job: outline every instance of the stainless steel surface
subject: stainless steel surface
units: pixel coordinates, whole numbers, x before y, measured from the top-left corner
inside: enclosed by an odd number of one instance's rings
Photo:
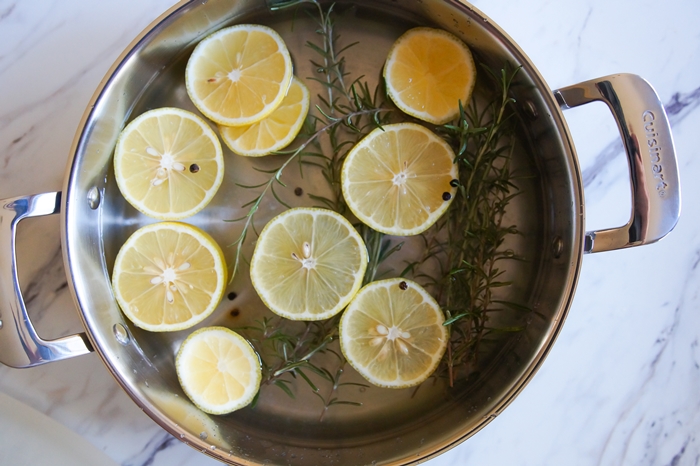
[[[675,151],[669,123],[664,108],[653,88],[640,77],[628,74],[618,74],[584,82],[553,91],[562,108],[570,108],[596,101],[603,101],[608,105],[618,125],[624,145],[630,169],[632,194],[632,210],[630,219],[626,225],[618,228],[587,232],[584,253],[599,252],[652,243],[666,236],[675,226],[680,215],[680,186]]]
[[[112,153],[119,133],[126,123],[147,109],[168,105],[196,111],[184,89],[184,66],[195,44],[209,33],[234,22],[264,23],[279,31],[291,50],[297,76],[314,75],[313,51],[304,44],[316,37],[313,18],[289,10],[271,13],[265,0],[180,2],[139,36],[117,61],[90,102],[76,137],[64,187],[61,214],[63,252],[71,290],[93,346],[120,384],[145,412],[177,438],[221,461],[239,464],[404,464],[428,459],[468,438],[496,417],[519,393],[544,360],[565,319],[574,293],[584,250],[584,207],[581,176],[571,139],[559,104],[533,64],[503,31],[470,5],[452,0],[338,1],[336,25],[345,43],[360,42],[345,54],[355,76],[364,75],[371,88],[378,83],[388,49],[402,31],[419,24],[447,29],[467,42],[479,62],[496,70],[507,64],[522,67],[511,95],[516,99],[518,141],[511,166],[518,171],[520,195],[513,202],[507,218],[523,233],[507,245],[526,257],[505,272],[514,285],[500,291],[502,298],[522,303],[534,311],[529,313],[502,313],[500,324],[524,326],[524,331],[508,336],[482,356],[471,377],[449,390],[443,380],[424,385],[416,392],[371,388],[343,394],[364,403],[361,408],[340,406],[319,421],[320,406],[314,394],[300,386],[293,401],[274,387],[264,387],[258,405],[226,416],[210,416],[197,412],[200,423],[187,422],[193,408],[181,390],[174,369],[174,355],[188,331],[161,334],[148,333],[131,325],[120,312],[111,292],[110,275],[115,255],[129,234],[151,220],[136,211],[119,195],[112,169]],[[224,247],[235,241],[241,226],[223,220],[237,218],[252,194],[235,183],[253,184],[262,175],[251,168],[277,166],[280,159],[250,160],[227,154],[224,184],[210,206],[189,220],[209,232],[223,246],[230,264],[234,249]],[[244,272],[228,288],[239,296],[233,301],[224,300],[212,316],[200,325],[242,326],[268,312],[252,290]],[[283,176],[289,187],[302,186],[307,193],[320,185],[312,175],[302,179],[295,169]],[[260,226],[281,208],[272,201],[263,203],[257,215]],[[475,93],[483,100],[494,90],[481,73]],[[401,253],[420,254],[419,241],[409,241]],[[281,194],[292,206],[310,203],[287,192]],[[347,381],[362,381],[348,370]],[[320,90],[310,81],[312,96]]]
[[[0,363],[17,368],[26,368],[85,354],[92,350],[85,334],[79,334],[48,341],[41,338],[37,333],[29,318],[20,287],[17,270],[16,239],[17,224],[23,219],[54,214],[59,212],[60,208],[61,193],[54,192],[1,200],[0,223]]]

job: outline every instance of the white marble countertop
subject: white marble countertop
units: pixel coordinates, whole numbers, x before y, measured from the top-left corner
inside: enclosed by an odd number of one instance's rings
[[[535,63],[552,89],[617,72],[637,73],[651,82],[667,107],[674,134],[683,189],[683,212],[677,228],[662,242],[643,247],[586,256],[577,292],[567,323],[543,366],[517,399],[487,427],[460,446],[429,462],[433,466],[462,465],[683,465],[700,463],[700,268],[700,182],[700,161],[694,155],[700,145],[700,3],[695,0],[671,0],[661,3],[648,0],[580,0],[515,2],[508,0],[478,0],[473,3],[510,34]],[[113,61],[140,31],[174,3],[170,0],[105,0],[90,2],[83,0],[0,0],[0,199],[60,189],[73,137],[88,100]],[[217,463],[170,436],[145,415],[119,387],[95,354],[25,370],[0,367],[0,391],[32,407],[70,429],[122,466],[205,465]],[[617,131],[605,108],[595,107],[565,112],[577,146],[584,175],[588,230],[625,223],[629,214],[629,178]],[[61,256],[58,218],[49,217],[20,228],[20,264],[27,302],[41,334],[50,339],[82,328],[67,287]],[[14,427],[0,423],[0,435]]]

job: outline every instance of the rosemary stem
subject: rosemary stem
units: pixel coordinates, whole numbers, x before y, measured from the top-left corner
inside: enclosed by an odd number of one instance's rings
[[[335,114],[335,109],[332,104],[334,101],[333,90],[335,86],[333,82],[333,77],[330,73],[334,74],[339,83],[339,88],[342,89],[345,97],[350,101],[350,97],[347,93],[343,74],[340,63],[335,53],[335,42],[333,24],[330,13],[331,13],[333,5],[325,15],[320,4],[316,2],[319,12],[321,20],[322,34],[325,38],[324,43],[324,69],[327,85],[328,101],[331,106],[330,110],[331,114]]]
[[[324,401],[324,406],[319,417],[319,422],[322,422],[325,415],[331,405],[333,400],[333,396],[337,391],[340,385],[340,378],[344,372],[344,369],[347,362],[343,357],[340,364],[340,365],[333,380],[333,383],[327,398]]]

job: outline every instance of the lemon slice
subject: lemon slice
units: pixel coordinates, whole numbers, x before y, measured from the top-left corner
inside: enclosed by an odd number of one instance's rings
[[[408,31],[398,38],[391,48],[384,67],[384,76],[388,95],[401,110],[410,115],[425,121],[436,124],[443,124],[459,116],[459,102],[466,106],[473,90],[476,79],[476,70],[472,55],[468,47],[457,37],[443,30],[420,27]]]
[[[258,240],[252,257],[250,269],[252,284],[263,301],[272,311],[281,316],[293,320],[318,320],[330,318],[342,310],[360,287],[367,265],[367,251],[362,239],[350,222],[336,212],[317,208],[293,208],[272,219],[263,229]]]
[[[186,72],[186,87],[191,100],[204,115],[219,124],[232,126],[249,125],[263,119],[274,111],[281,103],[289,87],[292,77],[292,64],[290,55],[282,38],[272,29],[263,25],[241,24],[220,30],[203,39],[195,48],[187,63]]]
[[[450,183],[458,177],[458,170],[454,160],[454,153],[447,143],[429,130],[420,125],[409,123],[401,123],[384,126],[374,130],[354,146],[348,154],[342,169],[342,191],[349,208],[361,221],[377,231],[392,235],[407,236],[421,233],[435,223],[451,203],[457,189]]]
[[[154,332],[171,331],[186,329],[200,322],[212,313],[220,301],[224,292],[227,276],[227,272],[223,254],[217,243],[205,232],[191,225],[175,222],[162,222],[145,226],[133,233],[122,246],[115,260],[112,282],[115,296],[124,314],[138,327]]]
[[[210,414],[226,414],[244,407],[252,401],[259,389],[261,378],[261,365],[259,357],[250,344],[242,337],[233,331],[223,327],[205,327],[194,332],[183,342],[176,356],[176,372],[184,392],[199,409]]]
[[[345,311],[340,321],[340,339],[341,349],[347,360],[356,370],[372,384],[388,388],[405,388],[420,384],[434,372],[445,351],[449,334],[443,325],[444,316],[435,300],[419,285],[409,280],[396,278],[369,283],[360,290]]]
[[[299,80],[294,77],[291,87],[280,105],[267,117],[251,125],[245,126],[219,126],[220,134],[225,144],[236,154],[253,157],[263,156],[282,149],[290,144],[295,138],[301,129],[309,109],[310,98],[308,88]]]
[[[204,120],[191,112],[175,108],[159,108],[144,113],[128,124],[119,136],[114,155],[115,178],[122,194],[129,203],[146,215],[163,220],[177,220],[193,215],[202,209],[210,202],[222,183],[224,171],[222,150],[217,136]]]

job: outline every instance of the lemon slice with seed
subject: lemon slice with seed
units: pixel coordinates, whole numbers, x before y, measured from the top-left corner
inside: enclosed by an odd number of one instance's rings
[[[220,133],[223,141],[234,153],[244,156],[256,157],[263,156],[282,149],[289,145],[295,138],[301,129],[309,109],[310,98],[308,88],[299,80],[295,77],[287,94],[280,105],[272,114],[256,123],[248,126],[219,126]]]
[[[203,119],[190,112],[175,108],[160,108],[146,112],[129,123],[119,136],[114,155],[115,178],[122,194],[129,203],[146,215],[163,220],[179,220],[195,214],[205,207],[215,195],[223,180],[224,166],[221,146],[215,133]]]
[[[292,77],[292,64],[290,55],[282,38],[272,29],[263,25],[240,24],[217,31],[204,39],[197,45],[188,61],[186,69],[186,87],[191,100],[204,115],[219,124],[232,126],[249,125],[263,119],[274,111],[281,103],[290,85]]]
[[[176,222],[162,222],[145,226],[133,233],[122,246],[115,260],[112,281],[115,297],[125,315],[137,326],[146,330],[157,332],[183,330],[200,322],[212,313],[223,296],[227,275],[223,253],[215,240],[202,230],[187,224]]]
[[[410,123],[398,123],[384,126],[373,131],[354,146],[348,154],[341,171],[342,191],[349,208],[361,221],[377,231],[392,235],[406,236],[419,234],[429,228],[446,210],[457,192],[452,182],[459,175],[453,151],[445,141],[421,125]]]
[[[176,371],[183,390],[193,403],[204,412],[212,414],[226,414],[244,407],[253,400],[259,388],[261,380],[261,365],[259,357],[247,340],[235,332],[223,327],[206,327],[193,332],[182,344],[176,357]]]
[[[252,257],[250,271],[252,284],[263,301],[272,311],[281,316],[293,320],[318,320],[330,318],[342,310],[360,287],[367,265],[367,251],[362,239],[350,222],[336,212],[317,208],[293,208],[272,219],[263,229],[258,240]]]
[[[457,37],[443,30],[421,27],[409,30],[398,38],[390,50],[384,68],[387,93],[397,106],[407,114],[434,124],[443,124],[459,116],[459,101],[466,107],[473,90],[476,79],[476,70],[472,55],[468,47]]]
[[[340,342],[342,351],[349,363],[372,384],[388,388],[404,388],[418,385],[429,377],[437,367],[445,351],[449,334],[443,325],[444,316],[435,300],[419,285],[409,280],[397,278],[373,282],[367,285],[360,290],[344,312],[340,324]]]

